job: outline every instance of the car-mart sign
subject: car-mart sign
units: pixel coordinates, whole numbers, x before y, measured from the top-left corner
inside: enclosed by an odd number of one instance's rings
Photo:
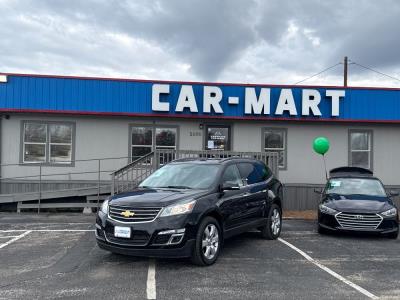
[[[3,79],[0,83],[0,113],[14,112],[33,113],[47,113],[97,115],[112,115],[161,117],[247,119],[268,120],[343,121],[400,123],[400,89],[388,88],[351,87],[291,86],[179,82],[99,78],[90,78],[38,75],[2,74]]]
[[[289,88],[282,88],[272,93],[273,88],[265,88],[245,87],[235,95],[224,95],[223,90],[218,86],[203,86],[202,93],[197,93],[197,98],[192,85],[181,85],[178,93],[176,99],[171,99],[170,94],[170,84],[154,84],[152,87],[152,111],[157,112],[167,112],[184,113],[182,112],[209,114],[225,114],[224,107],[232,108],[236,106],[243,110],[244,115],[268,115],[281,116],[285,115],[294,116],[323,116],[320,107],[325,101],[325,107],[329,101],[330,117],[339,117],[340,113],[340,103],[345,99],[345,90],[329,89],[324,90],[322,96],[320,91],[316,89],[301,89],[301,94],[297,93],[293,93],[293,89]],[[171,108],[173,102],[175,106]]]

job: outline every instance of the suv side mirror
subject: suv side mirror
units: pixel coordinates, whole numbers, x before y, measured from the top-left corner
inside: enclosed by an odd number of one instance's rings
[[[399,191],[395,190],[390,190],[389,193],[390,196],[399,196]]]
[[[322,194],[323,193],[322,189],[318,188],[315,188],[314,191],[314,193],[318,194]]]
[[[222,184],[222,191],[227,190],[239,190],[240,188],[239,184],[235,183],[232,183],[226,182]]]

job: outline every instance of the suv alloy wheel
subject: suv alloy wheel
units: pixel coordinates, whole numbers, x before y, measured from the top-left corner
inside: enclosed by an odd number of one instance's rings
[[[220,251],[221,245],[221,231],[218,221],[211,217],[204,218],[199,227],[196,237],[196,241],[192,258],[193,263],[201,266],[205,266],[213,264],[217,259]]]
[[[261,230],[261,235],[266,239],[272,240],[278,238],[280,234],[282,225],[282,214],[281,209],[278,205],[274,204],[273,204],[270,209],[268,216],[267,221],[265,226],[259,228],[260,232]]]

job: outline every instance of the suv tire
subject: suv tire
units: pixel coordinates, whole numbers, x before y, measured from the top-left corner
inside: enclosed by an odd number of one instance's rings
[[[278,238],[281,232],[282,224],[282,213],[281,209],[278,205],[274,204],[273,204],[270,209],[268,213],[267,221],[265,226],[258,228],[261,232],[262,237],[269,240],[273,240]]]
[[[196,236],[196,240],[191,259],[194,264],[201,266],[205,266],[212,265],[217,259],[219,255],[222,244],[222,235],[220,226],[218,222],[215,218],[211,217],[205,217],[200,224]]]

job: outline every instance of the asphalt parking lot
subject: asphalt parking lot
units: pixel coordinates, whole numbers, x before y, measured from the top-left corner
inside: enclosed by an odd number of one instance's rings
[[[193,266],[188,260],[154,259],[129,257],[107,253],[96,246],[93,230],[94,216],[52,214],[30,215],[0,214],[0,299],[92,298],[103,299],[205,299],[366,299],[370,298],[391,299],[400,299],[400,241],[372,236],[347,236],[335,235],[321,236],[316,233],[314,221],[285,220],[281,239],[276,241],[262,240],[256,232],[250,232],[228,240],[216,265],[204,268]]]

